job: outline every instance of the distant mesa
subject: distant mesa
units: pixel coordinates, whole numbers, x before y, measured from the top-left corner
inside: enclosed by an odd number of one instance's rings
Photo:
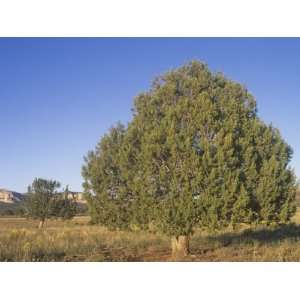
[[[12,191],[7,190],[2,188],[0,188],[0,203],[12,204],[16,204],[22,202],[25,198],[25,194],[20,193]],[[71,200],[75,201],[77,203],[82,204],[86,204],[86,202],[83,198],[83,193],[79,192],[72,192],[70,191],[68,195],[68,199]]]
[[[82,204],[86,204],[86,200],[83,197],[83,193],[81,192],[75,192],[69,191],[68,195],[68,199],[71,200],[75,201],[77,203]]]
[[[0,189],[0,202],[9,204],[13,204],[18,203],[24,200],[25,197],[24,194],[18,193],[13,191],[9,191],[5,189]]]

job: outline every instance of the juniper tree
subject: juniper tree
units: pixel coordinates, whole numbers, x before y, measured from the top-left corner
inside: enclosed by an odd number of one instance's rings
[[[85,159],[86,163],[82,171],[83,177],[86,179],[84,184],[85,194],[88,204],[89,212],[91,216],[91,222],[103,224],[112,229],[119,228],[123,229],[129,227],[129,201],[127,201],[126,189],[124,189],[125,184],[121,174],[121,170],[119,162],[120,149],[122,145],[125,129],[123,125],[119,123],[116,127],[112,127],[109,133],[103,137],[97,146],[95,151],[90,151]]]
[[[74,217],[76,213],[76,205],[73,201],[68,198],[69,191],[67,186],[63,193],[58,190],[61,185],[58,181],[36,178],[33,182],[31,186],[28,187],[28,192],[26,198],[25,205],[26,215],[32,218],[39,220],[39,228],[43,228],[46,220],[52,218],[61,218],[64,220],[70,219]]]
[[[48,180],[39,178],[36,178],[33,182],[31,186],[28,187],[28,191],[26,199],[26,208],[28,216],[39,220],[39,228],[43,227],[46,220],[53,216],[55,211],[55,203],[59,196],[58,188],[60,187],[60,183],[56,181],[52,180]]]
[[[144,226],[153,221],[163,233],[172,237],[173,255],[188,255],[189,238],[193,233],[194,226],[216,228],[243,222],[248,223],[267,222],[287,222],[294,213],[295,177],[289,166],[292,154],[292,150],[281,137],[278,130],[258,119],[256,101],[245,87],[228,79],[220,73],[211,73],[205,64],[195,61],[169,72],[154,81],[150,90],[139,95],[135,101],[133,118],[126,129],[120,125],[102,139],[95,151],[89,153],[83,168],[84,186],[87,195],[93,220],[105,225],[127,228],[133,222]]]

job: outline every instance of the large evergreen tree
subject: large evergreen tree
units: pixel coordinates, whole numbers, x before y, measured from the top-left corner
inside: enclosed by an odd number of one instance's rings
[[[125,131],[124,125],[119,124],[115,127],[111,128],[110,132],[103,137],[97,146],[95,151],[89,152],[85,160],[86,164],[83,168],[82,172],[85,179],[84,188],[86,192],[85,197],[87,200],[92,223],[98,223],[103,224],[112,229],[120,228],[124,229],[127,228],[130,222],[129,217],[128,200],[126,185],[121,173],[121,168],[119,162],[120,152],[122,145]]]
[[[243,86],[226,78],[222,74],[210,72],[206,65],[195,61],[155,79],[150,91],[140,94],[135,101],[133,119],[126,128],[119,125],[103,138],[95,151],[89,153],[83,168],[84,186],[93,220],[104,225],[126,228],[133,223],[145,226],[152,222],[164,233],[172,237],[173,255],[187,255],[189,240],[195,226],[215,228],[231,225],[241,222],[250,223],[264,222],[268,224],[288,221],[294,212],[295,184],[295,177],[288,165],[292,155],[291,149],[280,136],[278,130],[265,124],[259,119],[255,100]]]

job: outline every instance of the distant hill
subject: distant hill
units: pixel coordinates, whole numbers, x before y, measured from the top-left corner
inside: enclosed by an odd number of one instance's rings
[[[26,194],[19,193],[14,191],[10,191],[6,189],[0,188],[0,215],[23,215],[25,212],[24,207],[26,196]],[[87,209],[86,202],[84,198],[83,200],[83,193],[77,192],[73,192],[69,191],[68,199],[72,200],[77,203],[78,207],[78,213],[85,213]]]
[[[12,215],[21,214],[23,209],[23,204],[25,199],[25,195],[17,192],[7,190],[2,188],[1,190],[0,188],[0,215]]]
[[[14,191],[10,191],[2,188],[0,188],[0,203],[12,204],[19,203],[25,200],[25,198],[26,194],[19,193]],[[78,203],[85,204],[86,202],[84,198],[83,200],[83,193],[79,192],[74,192],[70,191],[68,197],[68,199],[72,200]]]
[[[77,192],[69,191],[68,195],[68,199],[71,200],[72,200],[79,204],[86,204],[86,200],[83,197],[83,193],[81,192]]]
[[[25,199],[25,195],[23,194],[12,191],[9,191],[5,189],[0,189],[0,203],[13,204],[21,202]]]

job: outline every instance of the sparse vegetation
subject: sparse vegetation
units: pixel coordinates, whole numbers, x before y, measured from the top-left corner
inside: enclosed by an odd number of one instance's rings
[[[76,217],[71,221],[53,220],[48,220],[47,225],[43,231],[37,229],[38,221],[30,220],[23,218],[0,218],[0,261],[91,261],[95,262],[100,261],[171,261],[175,260],[170,254],[170,247],[169,238],[163,234],[140,231],[112,231],[100,226],[89,225],[89,217]],[[281,261],[300,262],[300,211],[293,220],[296,222],[287,225],[268,227],[261,225],[255,228],[244,225],[234,231],[230,229],[225,229],[221,231],[210,232],[196,229],[190,243],[190,254],[179,261],[241,261]]]
[[[24,203],[22,202],[20,203],[11,203],[13,204],[7,203],[0,203],[0,216],[18,216],[20,217],[25,215],[25,210]]]

